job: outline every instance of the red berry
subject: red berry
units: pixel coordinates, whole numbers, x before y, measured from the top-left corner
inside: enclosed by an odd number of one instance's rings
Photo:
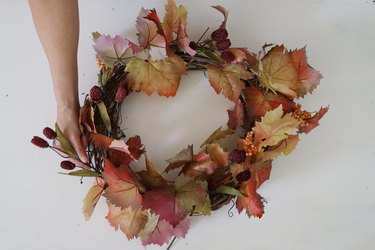
[[[237,181],[241,183],[242,182],[244,182],[250,179],[251,177],[251,172],[248,170],[244,170],[246,171],[240,172],[239,175],[238,173],[236,177]]]
[[[45,127],[43,130],[43,135],[44,133],[45,137],[52,140],[56,138],[57,136],[56,132],[51,128],[49,127]]]
[[[71,163],[73,162],[67,161],[63,161],[60,163],[60,167],[66,170],[73,170],[75,168],[75,164]]]
[[[228,33],[226,29],[224,28],[220,28],[216,30],[211,33],[211,38],[216,42],[222,41],[223,40],[227,38],[228,37]]]
[[[230,48],[231,44],[230,40],[229,39],[226,39],[216,42],[216,45],[219,51],[222,51],[227,49]]]
[[[36,146],[40,147],[41,148],[48,148],[49,146],[48,142],[42,138],[37,136],[34,136],[31,141],[31,143],[32,143]]]
[[[235,59],[235,57],[233,53],[229,51],[224,51],[221,53],[221,57],[226,63],[230,63],[234,61]]]
[[[240,150],[234,149],[236,150],[231,151],[228,158],[229,160],[230,161],[234,163],[239,163],[237,164],[244,162],[246,159],[246,152],[244,150]]]
[[[90,93],[90,97],[93,102],[101,102],[103,99],[103,93],[102,89],[98,86],[95,86],[91,88]]]

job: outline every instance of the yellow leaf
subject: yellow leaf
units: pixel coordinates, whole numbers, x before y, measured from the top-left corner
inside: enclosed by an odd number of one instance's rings
[[[257,157],[257,162],[260,161],[265,161],[274,159],[282,154],[287,155],[288,155],[294,150],[296,146],[299,141],[299,139],[298,135],[289,135],[287,138],[279,142],[277,145],[273,146],[267,148],[267,151],[261,152],[260,152],[256,155]]]
[[[216,92],[218,94],[222,93],[225,97],[234,102],[239,98],[241,91],[245,88],[245,84],[243,83],[241,79],[247,80],[252,78],[251,74],[246,68],[243,64],[226,64],[220,67],[210,64],[207,65],[209,82]]]
[[[134,58],[126,65],[125,71],[128,72],[127,76],[127,80],[132,89],[136,91],[144,91],[147,95],[151,95],[155,91],[157,91],[159,95],[168,97],[173,96],[176,94],[182,75],[186,73],[185,62],[179,57],[175,55],[170,55],[167,59],[158,61],[149,60],[147,61],[138,58]]]
[[[97,178],[98,182],[97,184],[92,186],[88,192],[84,199],[84,204],[82,210],[86,220],[87,222],[91,217],[91,216],[102,193],[104,189],[104,186],[105,184],[103,180],[99,178]]]
[[[206,140],[202,143],[201,148],[208,144],[210,144],[218,140],[223,139],[229,136],[234,134],[235,132],[235,130],[229,128],[224,130],[221,130],[222,127],[220,127],[214,131]]]
[[[259,148],[264,147],[277,145],[281,140],[288,138],[289,134],[295,130],[299,125],[300,121],[292,117],[291,112],[283,116],[283,110],[281,104],[279,107],[273,110],[267,112],[262,118],[260,122],[256,122],[255,126],[253,130],[255,134],[255,143]]]
[[[260,82],[263,86],[275,92],[279,92],[291,98],[297,98],[297,91],[302,87],[302,83],[300,81],[298,77],[298,71],[296,66],[290,53],[282,46],[275,46],[266,54],[264,58],[260,61],[253,67],[253,71],[258,75]]]

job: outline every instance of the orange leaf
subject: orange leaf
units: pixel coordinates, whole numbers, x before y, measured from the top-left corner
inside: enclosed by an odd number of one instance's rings
[[[255,120],[260,117],[265,115],[269,111],[277,108],[281,103],[284,113],[288,113],[294,111],[294,102],[290,99],[280,94],[275,94],[271,92],[264,93],[258,88],[254,87],[250,87],[245,89],[246,103],[246,110],[248,115],[251,120]]]
[[[303,48],[298,50],[291,51],[291,55],[293,60],[296,65],[298,72],[298,77],[301,82],[302,82],[302,86],[297,91],[299,97],[302,97],[308,93],[312,93],[313,90],[319,85],[320,81],[323,77],[320,73],[310,66],[307,61],[306,51],[306,47]]]
[[[261,61],[253,67],[253,71],[258,75],[260,82],[267,90],[269,89],[275,92],[279,92],[291,98],[297,98],[298,96],[297,91],[301,88],[302,84],[298,77],[298,73],[297,68],[290,53],[282,45],[273,47],[264,57]]]
[[[310,131],[319,125],[320,118],[321,119],[328,111],[329,107],[323,107],[325,108],[321,108],[314,116],[307,120],[308,121],[308,125],[304,127],[299,128],[298,132],[301,133],[306,133],[312,132]]]
[[[271,170],[271,161],[268,161],[261,164],[263,165],[253,165],[247,166],[251,172],[251,177],[249,181],[242,183],[239,191],[246,195],[248,197],[238,197],[236,202],[236,206],[239,213],[241,213],[246,208],[246,212],[249,217],[253,216],[261,218],[264,213],[263,197],[259,195],[256,191],[261,185],[264,182],[269,178]]]
[[[96,129],[94,121],[94,110],[89,99],[85,99],[84,105],[83,106],[80,110],[80,122],[81,126],[85,128],[87,132],[92,132],[96,133]]]
[[[140,207],[142,202],[142,196],[139,191],[140,189],[139,185],[135,179],[131,178],[132,174],[130,169],[126,166],[118,168],[115,168],[111,161],[104,159],[104,170],[102,174],[104,179],[108,185],[108,187],[105,192],[104,195],[111,203],[122,208],[132,207],[132,208],[136,209]]]
[[[167,181],[163,178],[157,170],[153,163],[148,159],[146,154],[145,158],[146,164],[146,169],[136,173],[140,176],[142,184],[146,186],[146,187],[150,189],[154,188],[163,187],[167,185]]]
[[[212,161],[216,162],[218,165],[224,167],[228,165],[228,157],[229,153],[224,151],[221,147],[220,145],[215,143],[216,144],[211,144],[207,145],[207,152],[209,155]]]
[[[133,58],[127,65],[125,71],[128,72],[127,76],[127,80],[132,89],[136,91],[144,91],[147,95],[151,95],[155,91],[157,91],[159,95],[168,97],[173,96],[176,94],[182,75],[186,73],[185,62],[179,57],[175,55],[170,55],[167,59],[160,61],[153,61],[151,60],[145,61],[138,58]]]
[[[245,85],[241,79],[247,80],[252,78],[251,73],[247,70],[245,66],[241,64],[226,64],[220,67],[210,64],[207,65],[209,82],[216,92],[218,94],[222,93],[225,97],[234,102],[237,101],[241,92],[245,87]]]

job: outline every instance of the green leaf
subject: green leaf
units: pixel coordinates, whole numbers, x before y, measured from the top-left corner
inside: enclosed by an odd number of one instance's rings
[[[218,140],[223,139],[235,133],[235,130],[233,130],[229,128],[225,130],[221,130],[222,127],[220,127],[214,131],[206,140],[202,143],[201,148]]]
[[[81,169],[82,170],[78,170],[67,173],[61,173],[60,171],[60,175],[61,174],[73,176],[86,177],[101,177],[103,176],[99,173],[91,170]]]
[[[101,35],[100,33],[96,31],[97,32],[92,32],[92,36],[94,41],[98,39]]]
[[[104,102],[100,102],[98,103],[97,103],[101,117],[105,125],[106,129],[110,132],[112,130],[111,126],[111,122],[105,105]]]
[[[78,157],[75,151],[69,142],[66,138],[63,133],[59,127],[57,123],[55,123],[55,130],[57,134],[57,136],[59,140],[61,145],[65,152],[66,153],[71,157],[77,159],[78,159]]]
[[[232,187],[228,186],[222,186],[218,187],[215,191],[215,192],[227,194],[237,196],[243,197],[247,197],[248,196],[244,194],[238,190]]]

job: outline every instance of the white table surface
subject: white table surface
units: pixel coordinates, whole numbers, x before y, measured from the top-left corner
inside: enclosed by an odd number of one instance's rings
[[[197,39],[206,27],[217,28],[223,16],[208,6],[219,4],[230,10],[228,28],[233,46],[246,46],[253,51],[258,51],[265,42],[284,43],[290,50],[307,44],[309,62],[324,74],[324,78],[316,91],[300,101],[307,109],[316,110],[322,105],[330,105],[330,110],[317,129],[308,135],[304,135],[292,155],[275,160],[271,178],[259,191],[267,201],[263,219],[250,218],[233,210],[235,216],[228,218],[228,206],[208,217],[195,218],[186,238],[178,240],[173,249],[234,249],[239,250],[278,249],[375,249],[375,138],[374,133],[375,111],[375,3],[369,0],[322,0],[192,1],[180,1],[188,10],[188,31],[192,39]],[[88,179],[81,185],[78,179],[57,174],[60,158],[52,153],[33,147],[29,141],[33,135],[40,134],[43,126],[53,126],[55,119],[55,105],[48,65],[36,34],[26,1],[1,0],[0,14],[1,48],[0,70],[1,74],[0,101],[1,126],[0,133],[1,178],[0,215],[0,248],[6,250],[35,249],[75,249],[84,250],[121,249],[143,249],[138,240],[128,242],[121,232],[114,232],[105,219],[106,205],[101,201],[90,222],[86,223],[81,212],[82,200],[91,183]],[[162,169],[164,160],[172,156],[189,143],[199,144],[213,129],[225,124],[228,102],[214,94],[203,76],[198,73],[185,78],[176,99],[166,99],[154,96],[150,98],[140,95],[127,99],[123,113],[128,134],[140,134],[149,150],[149,157]],[[90,37],[92,30],[110,34],[126,34],[135,41],[135,19],[141,6],[157,9],[162,17],[164,1],[86,1],[80,1],[81,21],[81,33],[79,53],[80,92],[86,94],[95,81],[97,70]],[[152,245],[149,249],[166,249]]]

